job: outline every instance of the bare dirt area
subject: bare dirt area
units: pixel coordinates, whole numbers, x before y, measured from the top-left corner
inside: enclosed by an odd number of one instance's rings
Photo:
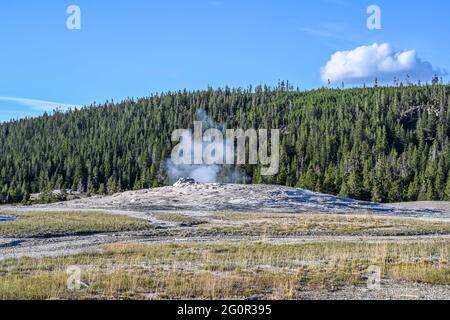
[[[334,213],[372,213],[388,215],[446,217],[450,217],[450,210],[445,206],[439,209],[435,206],[427,207],[404,207],[365,202],[343,197],[339,197],[313,192],[308,190],[268,185],[205,184],[187,183],[175,186],[126,192],[108,196],[97,196],[55,204],[34,206],[32,210],[55,210],[68,209],[72,210],[87,209],[102,209],[118,211],[149,213],[158,211],[197,212],[225,211],[234,212],[268,212],[291,213],[313,212]],[[5,210],[29,210],[30,208],[5,208]]]
[[[298,292],[297,299],[316,300],[450,300],[450,286],[434,286],[426,284],[401,281],[383,280],[378,288],[368,289],[367,286],[349,286],[341,288],[338,290],[334,289],[310,290],[301,290]]]
[[[448,299],[450,295],[450,272],[448,267],[450,244],[450,214],[448,203],[424,203],[385,205],[326,195],[300,189],[263,185],[240,185],[183,183],[176,186],[122,193],[110,196],[99,196],[55,204],[28,206],[0,206],[0,273],[3,277],[0,283],[0,298],[163,298],[311,299]],[[34,297],[20,296],[19,289],[40,281],[40,277],[56,277],[53,281],[64,283],[64,268],[75,263],[89,269],[90,289],[76,295],[65,293],[64,288],[39,287],[41,295]],[[135,277],[137,282],[146,270],[129,266],[130,261],[152,265],[150,271],[168,280],[162,288],[147,280],[142,287],[130,288],[128,293],[116,291],[107,292],[95,287],[94,283],[106,283],[104,266],[113,265],[118,278],[129,284],[129,277]],[[382,268],[382,284],[379,290],[367,290],[365,270],[372,264]],[[183,277],[196,279],[189,289],[172,282],[171,277]],[[61,273],[48,273],[46,267],[36,269],[35,265],[50,265]],[[213,284],[219,291],[210,292],[199,288]],[[31,219],[42,222],[46,218],[44,232]],[[205,251],[208,259],[203,262],[204,255],[196,256],[197,251]],[[243,287],[233,285],[233,280],[249,286]],[[86,225],[86,214],[90,217],[93,225]],[[70,221],[67,234],[64,233],[66,221]],[[123,288],[123,283],[117,283],[118,288]],[[29,270],[22,268],[29,263]],[[179,259],[173,259],[179,253]]]
[[[401,208],[412,209],[426,209],[437,210],[450,211],[450,202],[448,201],[419,201],[415,202],[395,203],[391,205]]]

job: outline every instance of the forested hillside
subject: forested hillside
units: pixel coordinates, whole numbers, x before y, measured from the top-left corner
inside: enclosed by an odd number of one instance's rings
[[[161,186],[168,183],[165,171],[165,163],[172,149],[170,138],[173,129],[192,127],[197,109],[204,109],[213,120],[230,128],[281,128],[280,174],[272,177],[261,177],[257,167],[247,166],[242,168],[253,183],[272,183],[296,186],[333,194],[347,195],[360,199],[387,202],[407,200],[450,200],[450,85],[382,87],[344,90],[324,89],[304,92],[288,90],[289,86],[282,84],[276,88],[259,87],[242,90],[230,89],[167,93],[141,99],[93,106],[84,109],[0,124],[0,203],[25,201],[31,193],[56,189],[69,188],[92,194],[110,194],[118,191]]]

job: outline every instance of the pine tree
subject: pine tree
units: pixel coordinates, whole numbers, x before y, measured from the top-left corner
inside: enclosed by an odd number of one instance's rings
[[[98,194],[103,195],[105,195],[107,193],[106,190],[105,184],[101,183],[98,190]]]
[[[445,195],[444,199],[448,201],[450,201],[450,173],[449,171],[449,175],[448,177],[445,191]]]
[[[119,191],[120,190],[119,185],[115,177],[113,176],[111,176],[108,180],[106,187],[107,189],[107,193],[111,195]]]
[[[417,176],[415,176],[413,180],[409,185],[407,191],[407,195],[406,199],[409,201],[416,201],[414,200],[418,199],[419,191],[419,180]]]
[[[336,178],[335,171],[334,167],[330,166],[329,166],[326,171],[324,177],[322,189],[323,192],[330,194],[335,194],[336,192],[335,182]]]
[[[355,170],[351,172],[347,185],[348,190],[347,193],[350,197],[358,198],[362,198],[363,194],[363,190],[362,179],[359,171]]]
[[[310,167],[305,175],[300,178],[296,186],[307,189],[314,190],[316,185],[316,180],[317,178],[314,169],[311,167]]]

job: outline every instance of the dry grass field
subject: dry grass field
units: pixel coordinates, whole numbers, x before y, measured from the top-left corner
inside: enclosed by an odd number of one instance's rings
[[[436,285],[450,285],[450,271],[448,267],[450,244],[448,240],[423,243],[384,243],[372,244],[353,242],[328,242],[299,244],[239,243],[202,244],[198,243],[168,244],[115,244],[104,246],[100,253],[49,258],[9,260],[0,262],[0,298],[5,299],[164,299],[193,298],[218,299],[229,298],[245,299],[257,297],[261,299],[299,299],[302,290],[338,289],[354,285],[364,285],[367,280],[369,266],[377,266],[381,268],[383,278]],[[66,269],[73,264],[81,269],[81,280],[86,286],[74,291],[68,290]]]
[[[119,240],[99,245],[92,251],[74,254],[0,259],[0,299],[261,299],[292,299],[315,298],[336,293],[345,299],[360,298],[354,290],[365,290],[372,266],[380,269],[382,286],[378,291],[370,293],[376,298],[389,298],[414,297],[409,293],[420,292],[419,298],[449,298],[450,290],[450,222],[357,215],[225,213],[213,213],[195,217],[178,213],[156,213],[153,218],[157,221],[170,223],[166,228],[155,228],[150,222],[125,216],[83,212],[16,213],[17,220],[0,223],[1,238],[40,237],[44,241],[53,241],[56,236],[84,234],[100,234],[105,236],[120,232],[137,232],[141,237],[123,242]],[[80,272],[80,287],[71,291],[67,285],[70,275],[66,271],[75,265]],[[390,293],[392,284],[398,288]]]

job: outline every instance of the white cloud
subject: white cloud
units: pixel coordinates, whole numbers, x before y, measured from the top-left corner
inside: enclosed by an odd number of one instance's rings
[[[420,80],[423,81],[428,81],[435,75],[446,75],[446,72],[439,69],[434,68],[431,63],[419,59],[415,50],[403,51],[394,51],[389,43],[380,44],[374,43],[373,45],[365,46],[361,46],[349,51],[339,51],[333,54],[325,66],[321,68],[321,77],[323,82],[334,82],[360,83],[367,81],[372,83],[376,77],[381,82],[392,82],[395,78],[402,81],[408,77],[412,81]]]
[[[35,110],[42,111],[46,111],[50,112],[56,109],[61,109],[65,110],[73,108],[81,108],[82,106],[74,104],[61,103],[55,102],[47,101],[32,99],[16,97],[0,96],[0,101],[8,101],[20,104],[21,105],[30,107]]]

